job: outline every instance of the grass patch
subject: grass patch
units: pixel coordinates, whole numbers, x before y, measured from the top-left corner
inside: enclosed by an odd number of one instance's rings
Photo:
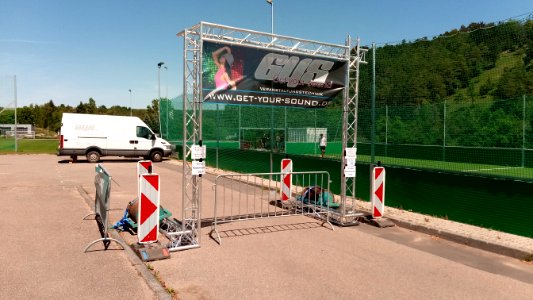
[[[479,164],[452,162],[412,159],[375,156],[375,161],[382,161],[386,167],[386,165],[391,165],[401,167],[424,169],[430,169],[438,171],[460,172],[461,173],[484,175],[491,176],[521,178],[527,180],[533,180],[533,168],[521,167],[508,167],[499,165]],[[365,162],[370,162],[370,156],[364,155],[358,155],[358,161]]]
[[[19,139],[18,142],[18,149],[17,153],[45,154],[54,154],[57,152],[58,142],[56,139]],[[15,153],[15,143],[14,139],[0,139],[0,153]]]

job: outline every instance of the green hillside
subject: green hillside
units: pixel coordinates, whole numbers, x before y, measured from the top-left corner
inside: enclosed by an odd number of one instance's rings
[[[425,104],[451,100],[459,102],[473,102],[485,99],[508,99],[526,94],[533,95],[533,20],[525,20],[493,24],[474,23],[466,27],[446,33],[432,39],[422,38],[412,42],[403,42],[399,44],[379,46],[376,50],[376,103],[392,105]],[[372,69],[364,66],[361,70],[361,106],[369,105],[372,83]],[[368,54],[369,65],[372,64],[373,56]]]
[[[371,141],[370,120],[370,110],[372,85],[376,86],[376,114],[377,126],[375,141],[379,143],[401,144],[479,147],[533,148],[533,106],[531,102],[533,94],[533,20],[527,19],[493,24],[474,23],[446,33],[432,39],[422,38],[415,41],[377,47],[375,57],[370,52],[367,56],[368,65],[361,67],[359,109],[359,141]],[[375,58],[376,80],[372,81],[372,65]]]
[[[509,70],[520,68],[524,66],[523,60],[525,55],[523,49],[515,51],[507,51],[500,53],[493,68],[485,70],[471,80],[467,88],[458,89],[453,96],[448,97],[448,100],[461,100],[468,99],[472,101],[481,100],[492,100],[495,98],[494,94],[497,88],[496,83],[500,82],[501,77]]]

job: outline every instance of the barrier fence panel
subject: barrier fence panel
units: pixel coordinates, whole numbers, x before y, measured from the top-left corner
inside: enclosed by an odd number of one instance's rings
[[[95,175],[95,186],[96,190],[95,197],[95,213],[92,213],[84,217],[84,219],[91,215],[95,215],[95,219],[97,222],[102,238],[93,241],[85,248],[84,253],[94,244],[101,241],[103,241],[106,251],[111,241],[115,241],[124,248],[120,241],[109,237],[108,231],[109,223],[109,208],[110,204],[111,182],[112,177],[106,169],[100,164],[95,166],[96,177]]]
[[[339,205],[335,200],[340,201],[340,199],[334,199],[330,189],[330,176],[328,172],[292,172],[292,192],[288,200],[281,201],[279,192],[282,188],[282,178],[288,173],[263,173],[241,174],[226,174],[217,176],[214,185],[215,194],[214,205],[214,217],[210,235],[221,245],[221,237],[218,229],[220,224],[242,221],[281,217],[300,216],[310,216],[322,220],[322,225],[327,224],[334,230],[330,220],[331,210]]]

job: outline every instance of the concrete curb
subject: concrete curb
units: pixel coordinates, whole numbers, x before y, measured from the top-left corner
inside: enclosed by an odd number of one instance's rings
[[[526,251],[483,240],[476,239],[471,237],[464,236],[454,232],[432,228],[408,222],[407,221],[391,217],[386,217],[393,221],[397,226],[419,232],[432,235],[454,242],[462,244],[494,253],[511,257],[521,260],[532,254]]]
[[[161,284],[155,277],[147,268],[141,260],[123,239],[120,234],[118,234],[116,230],[110,230],[109,233],[111,237],[121,242],[124,247],[125,252],[127,257],[130,262],[135,268],[140,276],[144,279],[149,287],[153,292],[156,297],[161,300],[172,300],[172,297],[170,295]],[[76,186],[79,193],[84,199],[89,208],[93,209],[94,204],[94,200],[90,198],[85,190],[80,186]]]
[[[533,254],[523,249],[519,249],[515,247],[507,246],[489,241],[479,239],[452,231],[440,228],[435,228],[418,224],[393,216],[388,215],[383,218],[391,220],[396,226],[434,236],[453,242],[486,251],[522,260],[523,260]],[[361,211],[368,213],[371,218],[371,213],[363,208]],[[370,220],[364,220],[364,222],[371,224]]]
[[[385,216],[384,219],[388,219],[397,226],[407,229],[438,237],[452,242],[465,245],[471,247],[514,258],[521,260],[532,254],[523,250],[483,240],[481,240],[459,234],[455,232],[439,229],[429,227],[411,223],[402,219],[389,216]],[[375,226],[371,221],[371,213],[365,210],[361,210],[369,214],[368,219],[362,219],[361,221],[369,224]]]

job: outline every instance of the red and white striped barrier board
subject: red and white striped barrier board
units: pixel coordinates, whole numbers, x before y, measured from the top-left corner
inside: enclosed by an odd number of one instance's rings
[[[385,198],[385,167],[374,167],[372,173],[371,186],[371,190],[372,218],[381,218],[384,213],[385,204],[384,206]]]
[[[286,201],[290,199],[291,195],[292,187],[292,176],[291,172],[293,171],[293,167],[292,160],[290,159],[282,159],[281,164],[281,199],[282,201]]]
[[[148,160],[142,160],[137,162],[137,180],[138,186],[137,191],[139,194],[140,184],[140,176],[143,174],[147,174],[152,172],[152,161]]]
[[[139,202],[138,219],[138,229],[137,231],[139,243],[150,243],[157,242],[158,239],[159,225],[160,195],[160,179],[158,174],[153,173],[151,174],[144,174],[140,175]]]
[[[151,173],[152,167],[152,161],[148,160],[140,160],[142,161],[138,161],[137,168],[137,173],[138,177],[143,174]]]

